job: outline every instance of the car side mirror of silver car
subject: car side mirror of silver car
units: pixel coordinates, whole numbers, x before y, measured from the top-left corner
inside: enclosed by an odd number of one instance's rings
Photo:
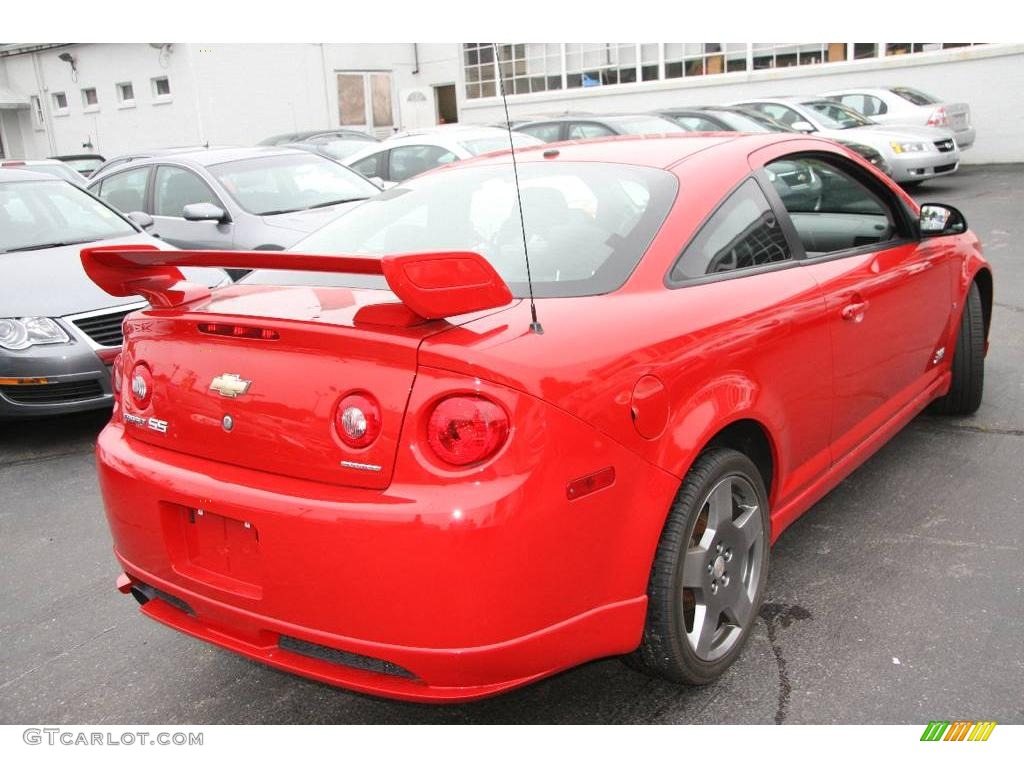
[[[214,221],[220,223],[225,223],[230,220],[226,212],[220,207],[208,202],[200,202],[184,205],[182,214],[184,219],[188,221]]]
[[[943,236],[964,233],[967,229],[967,224],[964,215],[957,209],[949,205],[926,203],[921,205],[919,220],[921,237]]]
[[[793,130],[806,133],[812,133],[816,130],[810,122],[803,120],[798,120],[789,125]]]
[[[141,211],[132,211],[126,215],[130,220],[142,229],[146,231],[150,230],[154,224],[154,220],[148,213]]]

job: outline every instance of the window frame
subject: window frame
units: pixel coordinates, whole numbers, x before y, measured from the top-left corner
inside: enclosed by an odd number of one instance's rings
[[[118,108],[123,109],[134,108],[136,105],[136,100],[134,92],[134,83],[131,81],[122,81],[115,83],[115,91],[117,99]],[[123,89],[127,85],[132,92],[132,98],[125,98]]]
[[[148,165],[151,170],[147,191],[147,212],[152,216],[188,221],[182,216],[175,216],[164,214],[157,214],[156,209],[156,200],[157,178],[160,168],[173,168],[190,173],[202,182],[210,191],[213,197],[212,202],[223,210],[227,216],[227,220],[221,223],[228,223],[233,220],[230,209],[226,206],[210,181],[190,167],[178,163],[168,162],[161,162]]]
[[[84,113],[91,113],[100,111],[99,93],[97,88],[93,86],[80,88],[83,110]],[[89,103],[87,94],[91,92],[95,98],[95,102]]]
[[[173,101],[173,91],[170,85],[170,79],[168,75],[162,75],[150,78],[152,103],[156,104],[167,103]],[[162,80],[166,81],[167,85],[167,94],[160,94],[157,83]]]
[[[140,211],[152,215],[152,190],[154,174],[152,164],[131,165],[129,162],[128,167],[103,175],[105,176],[97,181],[95,193],[91,185],[87,188],[88,192],[101,200],[106,205],[115,210],[119,210],[101,196],[104,185],[111,179],[125,173],[143,170],[147,171],[146,183],[143,189],[142,201],[143,207]],[[127,217],[130,212],[123,212],[123,216]]]

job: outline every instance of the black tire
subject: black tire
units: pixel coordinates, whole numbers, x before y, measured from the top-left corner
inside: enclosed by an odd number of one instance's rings
[[[949,392],[932,403],[931,409],[934,413],[945,415],[969,415],[977,411],[982,401],[984,381],[985,335],[983,309],[980,292],[976,283],[971,283],[962,314],[951,368],[952,380]]]
[[[767,497],[760,473],[748,457],[733,449],[717,448],[702,453],[686,476],[667,516],[649,579],[647,616],[641,646],[624,660],[632,668],[679,683],[698,685],[708,684],[720,676],[739,656],[757,618],[767,581],[770,537]],[[694,636],[700,634],[697,616],[714,614],[712,639],[704,654],[698,654]],[[722,522],[712,527],[712,499],[720,499],[719,506],[727,503],[733,525]],[[684,587],[684,577],[693,585],[695,573],[699,575],[699,588]],[[715,611],[735,595],[736,606]],[[760,534],[751,526],[759,525]],[[716,495],[724,487],[724,496]],[[743,608],[742,616],[734,612]]]

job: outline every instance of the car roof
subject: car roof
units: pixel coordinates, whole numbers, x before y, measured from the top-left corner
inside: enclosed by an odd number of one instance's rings
[[[61,160],[55,159],[28,159],[4,158],[0,160],[0,167],[22,166],[39,165],[48,165],[50,166],[63,164]]]
[[[556,150],[558,161],[599,162],[668,169],[699,153],[711,152],[724,154],[737,153],[744,157],[762,147],[799,138],[807,140],[807,136],[788,133],[748,133],[730,132],[710,133],[689,132],[685,133],[648,136],[615,136],[550,143],[534,147],[518,148],[515,155],[517,162],[543,162],[555,159],[551,153]],[[500,164],[508,160],[510,150],[500,150],[461,162],[460,166],[471,164]]]
[[[0,182],[27,181],[39,180],[56,181],[58,182],[63,180],[51,175],[29,171],[10,168],[4,168],[0,167]]]
[[[175,152],[162,152],[149,156],[141,156],[131,162],[118,165],[90,178],[90,186],[98,179],[124,170],[171,161],[199,168],[204,168],[226,162],[256,158],[289,155],[309,155],[310,153],[301,149],[284,146],[258,146],[256,147],[235,147],[215,148]]]

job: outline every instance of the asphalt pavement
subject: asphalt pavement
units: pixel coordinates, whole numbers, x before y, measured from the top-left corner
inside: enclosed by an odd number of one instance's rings
[[[917,189],[918,200],[956,204],[982,239],[995,272],[995,299],[984,403],[976,416],[960,420],[921,416],[787,531],[774,549],[766,603],[743,657],[718,682],[703,688],[681,688],[631,671],[616,659],[593,662],[504,696],[466,705],[426,706],[375,699],[283,674],[172,631],[138,614],[135,602],[114,591],[115,562],[96,484],[92,445],[106,414],[0,425],[0,723],[926,723],[931,720],[995,720],[1001,724],[1024,721],[1024,468],[1024,166],[967,167],[954,176]]]

